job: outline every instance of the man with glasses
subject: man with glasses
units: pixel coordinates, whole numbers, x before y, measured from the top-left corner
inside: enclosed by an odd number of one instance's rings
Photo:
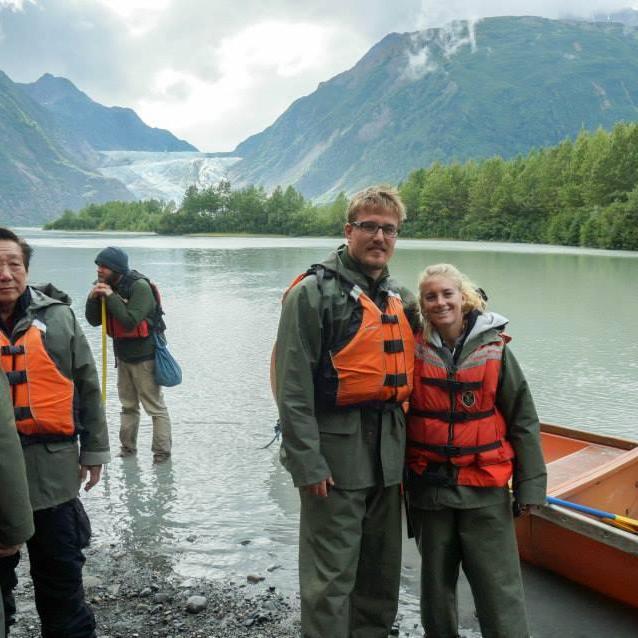
[[[304,638],[388,638],[397,610],[401,557],[400,487],[405,445],[405,419],[402,407],[411,390],[414,349],[413,333],[420,325],[416,297],[389,277],[388,266],[406,210],[395,190],[376,186],[354,196],[347,209],[346,242],[321,263],[299,276],[285,294],[275,352],[275,386],[283,437],[281,459],[300,491],[301,504],[299,562],[302,628]]]

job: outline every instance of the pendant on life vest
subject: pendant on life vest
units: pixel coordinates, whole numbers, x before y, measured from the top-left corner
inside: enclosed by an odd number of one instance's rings
[[[464,406],[470,408],[468,407],[472,407],[475,403],[475,396],[473,392],[468,390],[469,391],[465,391],[462,395],[462,401]]]

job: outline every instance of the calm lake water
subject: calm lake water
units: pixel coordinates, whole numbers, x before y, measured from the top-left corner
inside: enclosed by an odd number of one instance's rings
[[[260,450],[270,439],[277,412],[268,385],[269,357],[277,327],[281,293],[295,275],[322,258],[340,242],[334,239],[191,237],[166,238],[146,235],[48,232],[24,228],[22,232],[36,248],[30,274],[32,282],[50,281],[73,296],[73,305],[100,362],[100,332],[83,321],[84,299],[95,276],[94,255],[107,244],[119,245],[129,253],[131,264],[159,283],[167,316],[169,345],[184,368],[184,384],[165,392],[173,421],[174,454],[172,463],[157,467],[151,466],[150,421],[144,414],[137,459],[113,459],[100,485],[83,498],[94,524],[96,543],[130,545],[131,538],[146,539],[145,547],[183,575],[244,580],[247,573],[267,574],[267,583],[291,594],[298,588],[296,575],[298,498],[286,472],[278,464],[276,446]],[[488,292],[491,308],[510,318],[511,346],[526,372],[543,421],[632,438],[638,437],[638,342],[636,338],[638,254],[524,245],[400,240],[392,265],[392,274],[414,289],[419,272],[429,263],[454,262]],[[531,595],[530,606],[536,636],[625,635],[633,617],[603,604],[580,589],[570,589],[568,600],[600,608],[579,633],[570,633],[567,624],[556,633],[560,619],[553,620],[544,631],[543,601]],[[401,607],[403,631],[418,621],[416,570],[418,561],[409,540],[406,550]],[[110,352],[107,409],[113,451],[118,447],[119,407]],[[470,611],[461,615],[465,636],[475,636],[476,623]],[[555,586],[536,571],[526,569],[526,583],[539,581],[542,588]]]

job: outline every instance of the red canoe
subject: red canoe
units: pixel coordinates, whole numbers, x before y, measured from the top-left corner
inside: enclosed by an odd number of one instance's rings
[[[517,521],[517,532],[520,554],[523,560],[553,571],[590,588],[634,607],[638,607],[638,534],[625,531],[578,512],[553,505],[545,505]],[[638,442],[544,424],[542,428],[542,443],[548,470],[548,495],[634,519],[638,519]]]

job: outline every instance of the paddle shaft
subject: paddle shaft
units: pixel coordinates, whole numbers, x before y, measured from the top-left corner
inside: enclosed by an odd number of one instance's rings
[[[106,401],[107,368],[107,335],[106,326],[107,318],[105,297],[101,297],[101,317],[102,339],[102,392],[102,399],[105,404]]]
[[[607,519],[610,521],[621,523],[629,527],[636,529],[638,529],[638,520],[633,519],[587,506],[557,498],[548,496],[547,501],[548,503],[565,507],[571,509],[603,519]]]

